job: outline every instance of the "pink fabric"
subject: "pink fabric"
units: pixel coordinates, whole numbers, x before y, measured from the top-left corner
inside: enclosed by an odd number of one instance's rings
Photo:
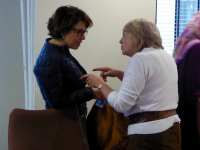
[[[197,43],[199,43],[200,37],[200,11],[196,12],[186,27],[181,35],[179,36],[175,45],[173,56],[176,61],[176,62],[181,60],[185,55],[190,48],[192,46]]]
[[[182,52],[180,54],[176,56],[176,59],[174,56],[176,63],[177,63],[181,61],[184,57],[187,52],[189,51],[192,46],[198,43],[200,43],[200,40],[196,39],[197,40],[193,40],[189,42],[188,42],[182,50],[183,51],[179,51]]]

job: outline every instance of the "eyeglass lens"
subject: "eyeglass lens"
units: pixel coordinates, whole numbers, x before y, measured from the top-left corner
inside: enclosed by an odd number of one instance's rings
[[[78,36],[82,36],[84,33],[84,36],[86,36],[88,32],[88,30],[85,30],[85,31],[81,29],[73,29],[73,28],[71,29],[76,31]]]
[[[87,30],[83,31],[84,30],[77,30],[77,34],[78,36],[82,36],[84,33],[84,36],[86,36],[88,32]]]

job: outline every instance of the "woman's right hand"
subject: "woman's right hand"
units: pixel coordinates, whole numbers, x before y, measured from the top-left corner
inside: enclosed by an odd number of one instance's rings
[[[107,81],[107,76],[112,77],[117,77],[121,80],[122,80],[124,75],[124,71],[113,68],[105,67],[99,67],[101,68],[96,68],[92,70],[95,71],[101,71],[100,77],[101,76],[106,83]]]

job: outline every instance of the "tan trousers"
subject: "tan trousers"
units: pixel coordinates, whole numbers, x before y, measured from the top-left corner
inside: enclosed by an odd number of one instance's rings
[[[181,144],[181,139],[180,124],[178,123],[174,123],[174,124],[172,127],[165,131],[160,133],[152,134],[136,134],[127,136],[126,141],[124,138],[116,145],[111,149],[114,150],[180,150]]]

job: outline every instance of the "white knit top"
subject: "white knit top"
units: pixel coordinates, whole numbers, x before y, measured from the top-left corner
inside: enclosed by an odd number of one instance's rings
[[[109,104],[114,107],[116,111],[123,113],[127,116],[137,113],[149,111],[161,111],[165,110],[176,109],[178,104],[178,87],[177,83],[178,79],[176,63],[171,55],[161,49],[156,49],[152,48],[146,48],[132,56],[127,66],[122,82],[119,92],[114,91],[110,93],[107,99]],[[171,127],[174,122],[179,122],[180,120],[177,114],[173,116],[165,119],[150,122],[146,123],[142,123],[130,125],[128,131],[129,134],[145,134],[158,133],[163,131]]]

